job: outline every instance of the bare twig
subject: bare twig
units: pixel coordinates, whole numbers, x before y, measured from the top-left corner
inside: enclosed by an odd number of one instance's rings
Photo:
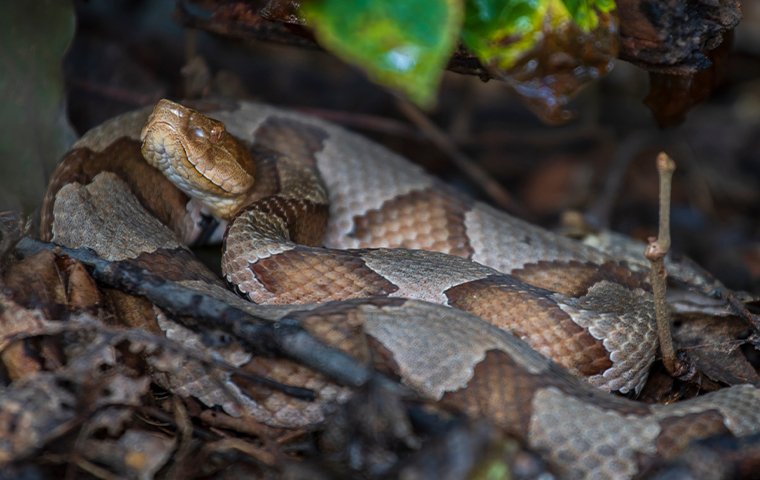
[[[657,166],[660,182],[660,205],[658,238],[650,237],[645,253],[646,258],[651,262],[650,279],[653,290],[660,349],[665,367],[670,374],[677,377],[683,374],[686,368],[678,358],[673,345],[670,322],[670,311],[666,301],[666,288],[667,274],[664,263],[664,259],[668,252],[671,242],[669,224],[672,175],[676,167],[675,163],[666,153],[662,152],[657,156]]]
[[[660,180],[659,209],[659,223],[658,236],[655,242],[650,242],[650,249],[647,250],[647,258],[651,260],[650,256],[655,256],[660,259],[664,258],[669,250],[671,242],[670,233],[670,213],[671,193],[672,177],[676,167],[675,163],[666,153],[662,152],[657,156],[657,168]]]
[[[425,134],[430,141],[449,157],[452,163],[481,188],[496,205],[513,213],[522,214],[522,210],[509,193],[484,170],[457,148],[444,132],[429,119],[426,115],[413,105],[406,101],[399,99],[397,105],[401,112]]]
[[[216,429],[227,429],[239,433],[243,433],[263,439],[267,439],[274,436],[277,429],[264,424],[256,420],[247,414],[239,417],[233,417],[217,411],[209,409],[201,412],[198,417],[203,423],[203,424]]]
[[[140,420],[148,425],[155,426],[170,426],[178,429],[182,428],[177,423],[176,415],[170,414],[156,407],[142,405],[137,408],[140,416]],[[191,423],[192,430],[191,435],[197,439],[206,440],[214,440],[220,438],[218,434],[201,425]]]
[[[226,450],[235,450],[243,454],[253,458],[265,465],[272,467],[277,467],[277,459],[276,455],[266,450],[256,446],[249,442],[236,438],[225,438],[215,442],[211,442],[205,445],[204,449],[211,453]]]
[[[109,100],[113,100],[124,103],[128,105],[142,106],[154,103],[166,96],[166,91],[163,89],[152,92],[141,92],[125,87],[91,81],[87,79],[73,77],[68,79],[69,85],[75,89],[80,89],[84,91]]]
[[[402,138],[406,138],[416,140],[425,140],[424,136],[407,123],[397,120],[376,115],[358,113],[346,111],[316,108],[312,107],[301,107],[295,109],[306,114],[314,116],[355,129],[359,129],[391,135]]]
[[[194,444],[193,437],[194,431],[193,424],[185,404],[180,398],[175,396],[172,399],[174,414],[175,424],[177,428],[177,435],[174,455],[175,461],[170,467],[168,474],[165,478],[172,479],[182,478],[178,471],[180,465],[186,465],[190,460],[194,452]]]
[[[584,141],[598,141],[606,144],[615,142],[611,132],[599,126],[582,123],[580,124],[570,124],[559,129],[548,130],[540,127],[530,128],[493,128],[481,131],[473,131],[460,141],[459,145],[472,146],[477,146],[489,149],[524,147],[539,148],[543,150],[562,148],[568,143]]]
[[[596,228],[608,228],[613,207],[616,202],[616,197],[621,190],[621,186],[631,163],[644,146],[652,142],[653,137],[650,133],[638,132],[629,136],[619,145],[607,172],[602,190],[590,208],[586,212],[585,219]]]
[[[167,280],[127,262],[113,262],[105,260],[90,250],[67,248],[25,237],[16,246],[16,252],[22,256],[28,256],[46,250],[75,259],[91,269],[92,276],[98,281],[133,294],[143,296],[162,309],[175,315],[174,320],[193,330],[209,331],[220,330],[235,337],[248,346],[254,353],[286,356],[330,377],[338,383],[354,387],[361,386],[374,375],[409,397],[414,397],[410,390],[363,365],[350,356],[319,341],[300,326],[299,321],[286,317],[273,321],[249,313],[214,297]]]
[[[82,470],[99,479],[106,480],[118,480],[122,477],[112,473],[106,469],[77,455],[77,456],[70,465],[73,467],[75,465]],[[67,471],[67,475],[70,471],[72,476],[77,475],[76,470],[72,468]]]

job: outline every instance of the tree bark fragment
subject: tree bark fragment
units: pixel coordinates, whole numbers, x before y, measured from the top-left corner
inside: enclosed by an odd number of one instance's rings
[[[741,9],[740,0],[617,0],[620,28],[621,45],[620,58],[652,72],[680,75],[689,75],[709,67],[711,62],[706,54],[722,43],[726,34],[738,24],[741,18]]]

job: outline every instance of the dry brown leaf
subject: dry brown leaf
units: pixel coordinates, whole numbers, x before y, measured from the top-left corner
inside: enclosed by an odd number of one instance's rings
[[[746,323],[734,317],[717,318],[709,316],[690,316],[675,322],[673,331],[674,341],[679,348],[686,350],[689,356],[695,363],[699,370],[713,380],[722,382],[729,385],[748,383],[760,384],[760,377],[742,352],[741,347],[745,342],[749,332]]]
[[[122,478],[131,478],[149,480],[164,466],[169,459],[176,442],[171,438],[161,434],[139,430],[129,429],[117,440],[91,439],[84,443],[83,453],[91,461],[99,464],[108,466],[111,471]]]

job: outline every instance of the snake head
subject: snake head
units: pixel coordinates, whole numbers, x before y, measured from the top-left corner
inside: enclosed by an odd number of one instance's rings
[[[223,123],[208,117],[197,111],[166,99],[161,99],[149,117],[141,133],[142,153],[148,163],[159,170],[182,191],[206,205],[216,216],[229,219],[245,202],[246,194],[253,187],[255,167],[247,147],[227,131]]]

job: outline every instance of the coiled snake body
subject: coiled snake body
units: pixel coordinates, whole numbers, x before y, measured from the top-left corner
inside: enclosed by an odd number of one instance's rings
[[[715,434],[746,435],[760,431],[760,392],[752,386],[734,387],[670,406],[648,406],[610,395],[600,390],[636,391],[642,386],[657,349],[652,300],[646,283],[631,264],[543,230],[457,194],[390,151],[326,122],[251,102],[196,104],[214,120],[179,104],[161,100],[152,113],[148,108],[115,118],[87,133],[64,158],[53,176],[43,207],[43,238],[72,247],[90,247],[107,259],[131,261],[173,280],[240,303],[213,274],[194,261],[184,245],[207,240],[209,214],[228,221],[222,267],[227,281],[254,303],[244,307],[273,320],[287,312],[325,342],[394,373],[423,395],[492,421],[523,438],[567,476],[631,477],[654,458],[673,456],[692,440]],[[321,400],[311,405],[276,392],[252,399],[239,391],[252,416],[276,426],[304,426],[322,420],[324,401],[344,397],[346,392],[307,369],[283,360],[249,359],[239,351],[229,358],[276,379],[318,390]],[[172,387],[233,411],[236,406],[204,386],[196,371]],[[159,322],[168,335],[187,340],[188,333],[159,315]],[[308,308],[295,305],[355,299]]]

